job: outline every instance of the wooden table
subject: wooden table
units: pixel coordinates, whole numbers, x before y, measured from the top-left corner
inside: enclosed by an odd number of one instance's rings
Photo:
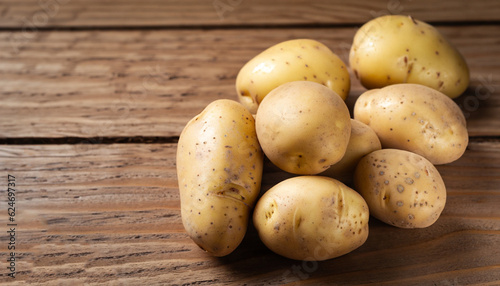
[[[0,221],[0,283],[7,285],[39,284],[44,285],[272,285],[276,284],[343,285],[500,285],[500,2],[495,0],[418,1],[412,0],[340,1],[287,1],[241,0],[187,1],[7,0],[0,2]],[[181,223],[175,164],[176,141],[184,125],[210,102],[220,98],[236,99],[234,78],[244,63],[262,50],[283,40],[307,37],[324,42],[346,62],[353,35],[362,24],[376,16],[390,14],[407,14],[433,24],[463,53],[471,69],[470,88],[456,100],[467,117],[470,143],[464,156],[456,162],[438,167],[448,188],[448,203],[438,222],[426,229],[406,230],[389,226],[371,218],[369,238],[363,246],[348,255],[319,263],[288,260],[272,253],[259,240],[254,229],[250,228],[244,241],[233,254],[219,259],[207,255],[188,238]],[[353,76],[352,90],[347,103],[350,108],[364,89]],[[15,213],[8,214],[8,180],[15,185]],[[263,188],[268,188],[285,175],[277,171],[265,174]],[[15,278],[9,277],[11,255],[15,251]]]

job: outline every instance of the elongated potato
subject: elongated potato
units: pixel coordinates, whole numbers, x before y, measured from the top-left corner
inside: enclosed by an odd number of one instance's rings
[[[456,103],[445,95],[431,88],[416,84],[396,84],[376,90],[370,90],[360,96],[357,100],[354,107],[354,118],[370,126],[377,134],[384,148],[391,148],[407,150],[423,156],[434,164],[444,164],[452,162],[461,157],[465,151],[468,144],[468,133],[464,115]]]
[[[319,261],[334,258],[350,252],[364,244],[368,236],[368,230],[369,213],[367,204],[359,194],[335,179],[321,176],[298,176],[280,182],[265,193],[259,200],[255,208],[253,216],[253,222],[263,243],[274,252],[285,257],[298,260]]]
[[[356,189],[366,201],[370,209],[370,214],[384,222],[402,228],[425,228],[435,223],[443,210],[446,202],[446,187],[437,169],[430,162],[420,155],[407,151],[395,149],[381,149],[364,156],[356,168],[354,181]]]
[[[452,98],[456,98],[464,92],[469,83],[469,71],[466,61],[457,49],[441,35],[439,31],[427,23],[402,15],[386,15],[372,20],[364,24],[355,34],[350,52],[349,63],[356,76],[360,79],[361,84],[369,89],[380,88],[388,85],[400,83],[412,83],[421,84],[437,90]]]
[[[213,101],[204,111],[195,117],[186,125],[179,138],[177,154],[177,171],[180,193],[182,221],[185,229],[194,242],[208,252],[216,256],[223,256],[232,252],[241,242],[246,232],[249,216],[260,190],[263,162],[263,155],[256,137],[254,119],[247,109],[237,102],[224,99]]]
[[[345,100],[349,94],[350,88],[350,79],[348,71],[342,60],[327,47],[323,44],[317,41],[309,39],[295,39],[282,42],[275,45],[260,53],[244,65],[239,72],[236,81],[236,87],[238,96],[241,103],[249,109],[252,113],[256,113],[258,107],[260,103],[269,92],[275,88],[285,83],[293,81],[310,81],[322,84],[337,93],[341,98]]]

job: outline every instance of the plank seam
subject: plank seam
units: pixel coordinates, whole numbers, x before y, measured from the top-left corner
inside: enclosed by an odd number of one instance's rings
[[[140,143],[149,144],[156,144],[177,143],[180,136],[170,136],[166,137],[156,136],[134,136],[132,137],[69,137],[51,138],[29,137],[7,138],[0,138],[0,145],[45,145],[76,144],[136,144]]]
[[[179,136],[124,136],[118,137],[59,137],[55,138],[35,137],[24,137],[0,138],[0,145],[39,145],[78,144],[136,144],[140,143],[149,144],[156,144],[177,143],[179,139]],[[469,138],[469,143],[483,143],[487,142],[500,143],[500,136],[478,136]]]
[[[238,24],[219,24],[193,25],[189,24],[185,25],[145,25],[123,26],[106,25],[100,26],[45,26],[36,28],[37,31],[97,31],[101,30],[110,31],[124,31],[147,30],[219,30],[223,29],[230,30],[267,29],[309,29],[313,28],[318,29],[345,28],[358,28],[365,23],[351,22],[353,23],[312,23],[290,24],[283,23],[273,24],[250,24],[246,23]],[[491,26],[500,25],[500,21],[496,20],[492,21],[491,20],[481,21],[429,21],[428,23],[434,26]],[[22,26],[17,27],[5,26],[0,26],[0,32],[25,32],[26,27]]]

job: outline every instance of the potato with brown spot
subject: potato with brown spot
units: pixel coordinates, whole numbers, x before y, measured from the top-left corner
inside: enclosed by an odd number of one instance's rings
[[[359,163],[355,172],[354,181],[356,190],[361,194],[368,204],[372,216],[388,224],[402,228],[425,228],[435,223],[444,209],[446,201],[446,187],[437,169],[426,158],[414,153],[396,149],[381,149],[373,152],[365,156]]]
[[[271,90],[287,82],[304,80],[319,83],[327,87],[337,93],[341,98],[345,100],[349,94],[350,88],[350,77],[346,66],[343,61],[324,44],[312,39],[294,39],[279,43],[267,49],[256,56],[245,64],[238,73],[236,81],[236,88],[238,97],[241,103],[253,113],[256,113],[258,106]]]
[[[349,111],[341,97],[328,88],[318,83],[307,81],[294,81],[282,85],[270,92],[262,102],[256,115],[256,130],[258,138],[264,152],[271,162],[283,170],[290,173],[307,175],[318,174],[342,159],[347,147],[351,130],[351,125]]]
[[[386,15],[374,19],[364,24],[355,34],[350,52],[349,63],[351,67],[363,86],[369,89],[379,88],[393,84],[404,83],[412,83],[421,84],[442,92],[451,98],[456,98],[465,91],[469,83],[469,68],[463,56],[436,28],[424,22],[402,15]]]
[[[280,182],[265,193],[258,201],[253,214],[253,222],[263,243],[274,252],[285,257],[298,260],[319,261],[334,258],[350,252],[363,245],[367,238],[369,230],[368,226],[369,216],[368,206],[362,197],[356,192],[335,179],[321,176],[298,176]]]
[[[357,100],[354,107],[354,118],[366,124],[372,128],[380,139],[383,148],[391,148],[407,150],[423,156],[436,165],[450,163],[460,158],[466,150],[469,138],[464,115],[456,103],[445,95],[431,88],[416,84],[396,84],[379,89],[370,90],[362,94]]]
[[[263,155],[256,136],[254,119],[248,110],[236,101],[223,99],[212,102],[201,113],[190,120],[180,135],[177,152],[177,172],[180,194],[182,222],[186,231],[195,243],[214,256],[223,256],[232,252],[241,242],[246,232],[249,217],[260,190],[263,164]]]

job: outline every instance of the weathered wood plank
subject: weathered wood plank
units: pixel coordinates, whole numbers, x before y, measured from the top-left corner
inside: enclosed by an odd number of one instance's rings
[[[363,23],[377,16],[388,14],[407,14],[426,21],[500,21],[500,4],[495,0],[458,1],[438,1],[426,0],[416,1],[406,0],[346,1],[336,0],[290,1],[282,0],[274,1],[256,0],[252,1],[244,0],[190,0],[186,1],[172,0],[163,1],[157,0],[136,1],[130,0],[106,1],[92,0],[88,1],[82,0],[5,0],[0,7],[0,27],[13,27],[33,30],[48,27],[147,27],[167,26],[171,27],[190,26],[265,25],[312,24],[332,24]]]
[[[82,137],[135,136],[178,136],[186,122],[212,101],[219,98],[236,99],[235,86],[235,77],[245,62],[266,48],[281,41],[294,38],[314,38],[326,44],[347,62],[349,48],[356,28],[328,28],[304,29],[183,30],[161,30],[37,32],[34,38],[16,42],[17,37],[23,37],[23,33],[0,32],[0,137],[62,137],[73,136]],[[456,45],[466,58],[471,70],[471,82],[469,90],[457,100],[467,115],[470,135],[500,135],[500,76],[497,71],[500,67],[500,51],[497,47],[500,40],[500,29],[498,25],[481,26],[439,27],[441,31]],[[352,90],[347,102],[351,109],[357,96],[365,90],[353,76]]]
[[[420,285],[425,284],[452,285],[497,283],[500,279],[500,228],[500,143],[496,141],[472,141],[464,156],[454,163],[438,167],[447,185],[448,199],[444,212],[436,224],[426,229],[407,230],[391,227],[371,218],[369,240],[360,248],[342,257],[318,263],[288,260],[272,253],[261,243],[252,227],[240,247],[232,254],[223,258],[210,257],[197,247],[185,234],[181,223],[175,165],[176,144],[4,145],[0,146],[0,176],[5,186],[8,173],[16,177],[16,226],[17,279],[7,278],[5,267],[0,272],[0,282],[18,285],[26,283],[99,284],[145,284],[160,285],[245,283],[268,284],[296,283],[305,284],[323,284],[334,281],[340,285],[360,285],[374,282],[385,285]],[[7,221],[5,203],[0,209],[0,245],[5,250],[9,238],[4,231]],[[287,176],[267,167],[264,189]],[[2,251],[0,261],[5,265],[7,251]]]

